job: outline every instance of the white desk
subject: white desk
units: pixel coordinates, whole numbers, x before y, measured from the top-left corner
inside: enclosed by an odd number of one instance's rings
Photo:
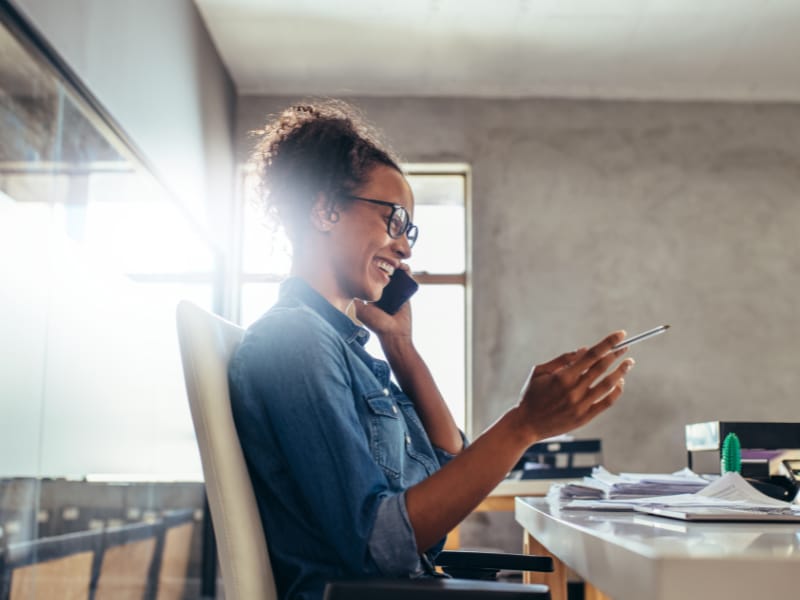
[[[557,559],[575,571],[594,587],[616,600],[719,600],[783,598],[800,598],[800,524],[760,523],[691,523],[639,514],[580,511],[560,511],[545,499],[516,498],[515,518],[533,539],[530,551],[542,550],[536,541]],[[557,565],[555,577],[549,581],[554,599],[565,598],[563,565]],[[604,597],[592,591],[587,597]]]

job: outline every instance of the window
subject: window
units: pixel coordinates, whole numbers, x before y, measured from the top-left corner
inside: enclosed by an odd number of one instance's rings
[[[81,477],[96,473],[156,477],[177,474],[200,478],[201,470],[187,403],[174,328],[174,309],[179,298],[191,298],[209,309],[215,297],[219,252],[197,224],[149,171],[92,98],[79,90],[50,54],[42,54],[19,20],[5,9],[0,9],[0,243],[0,274],[2,278],[0,336],[4,358],[0,365],[0,395],[4,417],[0,422],[0,479],[14,477]]]
[[[465,164],[407,164],[405,169],[415,196],[414,221],[421,232],[409,263],[421,288],[412,300],[414,319],[414,341],[432,372],[459,426],[469,429],[469,342],[468,263],[466,250],[468,242],[467,200],[469,185],[469,170]],[[239,321],[245,326],[251,324],[277,300],[279,283],[288,274],[290,267],[290,248],[286,239],[266,226],[254,202],[255,175],[245,168],[242,178],[241,248],[238,293]],[[373,336],[366,347],[375,356],[384,358],[379,344]]]
[[[27,564],[12,577],[10,589],[4,568],[0,597],[71,596],[83,585],[83,596],[95,596],[95,585],[89,569],[69,573],[38,564],[48,559],[47,552],[25,552],[37,541],[81,532],[77,539],[106,541],[108,528],[129,525],[146,537],[140,543],[156,548],[152,522],[188,531],[188,543],[179,542],[162,556],[187,567],[158,588],[178,597],[198,597],[201,570],[203,501],[202,472],[184,385],[175,329],[175,302],[184,297],[210,308],[221,290],[221,253],[197,222],[155,178],[113,120],[7,1],[0,5],[0,315],[0,535],[2,548],[15,544]],[[131,573],[105,569],[100,580],[110,595],[148,584]],[[73,543],[63,543],[64,560],[82,562],[85,557]],[[161,552],[152,559],[152,574],[159,573]],[[170,510],[170,519],[161,520],[162,513]]]

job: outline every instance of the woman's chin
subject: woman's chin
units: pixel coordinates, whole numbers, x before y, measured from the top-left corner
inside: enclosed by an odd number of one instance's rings
[[[383,287],[378,287],[372,286],[369,288],[364,289],[361,293],[356,296],[356,299],[362,302],[369,303],[377,302],[382,296],[383,292]]]
[[[385,288],[389,282],[381,280],[382,281],[374,281],[369,285],[368,290],[364,290],[369,294],[369,301],[372,302],[378,301],[382,296]]]
[[[382,297],[385,286],[381,285],[382,286],[374,286],[370,291],[370,302],[377,302]]]

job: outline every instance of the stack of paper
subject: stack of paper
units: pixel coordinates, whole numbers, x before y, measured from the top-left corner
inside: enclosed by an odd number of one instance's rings
[[[611,510],[639,510],[651,508],[677,508],[686,509],[695,508],[743,511],[749,511],[755,514],[800,514],[800,506],[794,506],[787,502],[771,498],[761,493],[750,485],[737,473],[726,473],[715,481],[706,485],[699,491],[693,493],[621,499],[573,500],[562,507],[570,509]]]
[[[610,499],[621,499],[693,493],[702,489],[708,485],[709,481],[687,469],[669,475],[665,474],[643,474],[625,473],[615,476],[603,469],[604,472],[594,473],[592,478],[601,480],[608,485],[606,497]]]
[[[687,469],[671,474],[646,474],[624,473],[616,475],[601,467],[595,467],[591,477],[586,477],[581,484],[573,483],[557,487],[558,496],[562,499],[626,499],[692,493],[702,489],[710,482]]]
[[[549,494],[555,494],[557,498],[566,499],[600,499],[605,497],[605,490],[590,484],[585,484],[571,483],[569,484],[563,484],[553,485],[550,490]]]
[[[729,472],[696,493],[631,500],[633,504],[657,506],[714,506],[732,508],[741,508],[765,510],[776,509],[793,509],[790,503],[772,498],[761,493],[752,486],[737,473]]]

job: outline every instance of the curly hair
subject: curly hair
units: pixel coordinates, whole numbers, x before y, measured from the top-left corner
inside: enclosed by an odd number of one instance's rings
[[[289,106],[262,129],[251,132],[259,137],[253,156],[259,178],[258,199],[267,215],[274,217],[283,225],[293,244],[299,241],[310,213],[321,192],[327,197],[329,214],[335,215],[336,201],[367,182],[371,169],[378,165],[385,165],[402,172],[398,161],[382,141],[378,132],[366,122],[352,105],[338,100],[326,100]]]

